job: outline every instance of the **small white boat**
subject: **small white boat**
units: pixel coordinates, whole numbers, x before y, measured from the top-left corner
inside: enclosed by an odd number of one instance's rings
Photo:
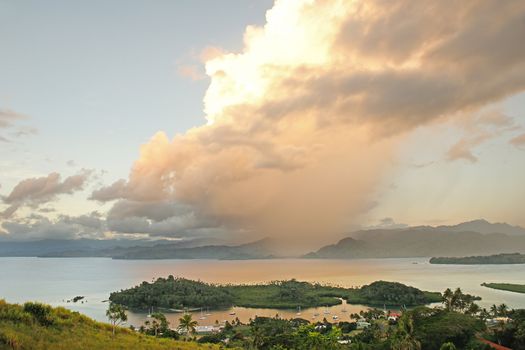
[[[297,311],[296,316],[301,316],[301,308],[299,305],[298,309],[298,313]]]
[[[337,320],[338,318],[337,314],[336,316],[335,314],[332,318],[333,320]]]
[[[233,311],[228,314],[232,316],[236,315],[237,314]]]

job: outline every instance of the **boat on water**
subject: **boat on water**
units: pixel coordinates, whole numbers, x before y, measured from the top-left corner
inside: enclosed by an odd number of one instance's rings
[[[228,314],[232,316],[236,315],[237,314],[233,311]]]
[[[299,305],[298,309],[298,313],[297,311],[296,316],[301,316],[301,308]]]
[[[337,320],[338,318],[338,316],[337,315],[333,315],[332,318],[333,320]]]

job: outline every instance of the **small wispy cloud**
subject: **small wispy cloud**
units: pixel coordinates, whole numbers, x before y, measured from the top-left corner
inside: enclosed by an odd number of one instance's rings
[[[525,133],[515,137],[510,140],[510,143],[516,147],[521,148],[525,148]]]
[[[451,147],[446,154],[446,161],[465,160],[475,164],[479,159],[474,153],[475,149],[484,143],[505,133],[516,130],[517,127],[513,118],[505,114],[499,110],[494,108],[483,111],[480,113],[467,116],[461,120],[460,124],[464,132],[464,136]]]
[[[206,78],[205,72],[203,71],[202,66],[201,66],[194,64],[181,64],[177,66],[177,72],[180,76],[188,78],[195,81],[202,80]]]
[[[0,129],[12,129],[16,126],[14,125],[21,120],[30,118],[26,115],[10,109],[0,109]],[[33,135],[37,133],[37,129],[33,127],[27,126],[18,126],[14,131],[10,132],[10,136],[14,138],[22,137],[24,136]],[[0,134],[0,142],[11,142],[12,139]]]
[[[70,194],[83,189],[85,185],[93,174],[92,170],[83,169],[77,174],[68,177],[62,180],[60,173],[51,173],[47,176],[27,178],[19,182],[8,195],[2,198],[3,203],[10,206],[2,212],[1,216],[7,218],[13,215],[20,207],[27,206],[36,208],[43,204],[54,201],[59,195],[66,194]]]

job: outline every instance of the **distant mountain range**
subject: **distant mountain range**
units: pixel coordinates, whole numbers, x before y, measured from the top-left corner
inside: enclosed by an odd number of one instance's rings
[[[107,257],[112,257],[127,252],[163,246],[169,246],[181,248],[187,248],[209,244],[217,244],[220,240],[202,239],[184,240],[180,241],[166,240],[149,240],[141,239],[137,240],[125,239],[50,239],[23,241],[9,241],[4,238],[0,243],[0,257]]]
[[[485,255],[507,253],[525,252],[525,228],[498,223],[494,224],[481,219],[452,226],[422,226],[393,229],[377,229],[357,231],[335,244],[326,246],[316,251],[305,255],[304,258],[380,258],[450,256]]]
[[[372,229],[353,232],[335,244],[325,246],[314,252],[306,254],[302,258],[335,258],[339,259],[362,258],[427,257],[436,256],[451,257],[508,253],[525,253],[525,228],[501,223],[490,223],[485,220],[476,220],[452,226],[423,226],[389,229]],[[218,239],[200,238],[198,239],[176,241],[170,240],[96,240],[92,239],[64,240],[14,241],[0,240],[0,257],[34,256],[43,257],[106,257],[116,259],[222,259],[226,260],[275,258],[283,255],[276,254],[278,241],[266,239],[244,244],[231,244]]]
[[[266,238],[255,242],[238,245],[205,245],[189,247],[182,247],[176,244],[167,244],[157,245],[150,247],[141,247],[123,250],[111,256],[115,259],[209,259],[232,260],[257,259],[269,259],[274,257],[274,256],[267,244],[269,242]]]
[[[261,240],[247,244],[235,245],[228,245],[217,239],[199,239],[175,241],[165,240],[98,240],[81,239],[77,240],[45,240],[18,242],[0,242],[0,257],[105,257],[116,259],[226,259],[230,260],[249,259],[261,259],[273,257],[268,239]]]
[[[480,219],[458,224],[453,226],[439,226],[434,229],[439,231],[452,232],[476,232],[484,234],[499,233],[508,235],[513,236],[525,236],[525,228],[518,226],[513,226],[506,223],[491,223],[483,219]]]

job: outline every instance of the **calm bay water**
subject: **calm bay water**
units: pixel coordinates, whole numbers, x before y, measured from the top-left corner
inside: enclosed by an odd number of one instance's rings
[[[461,287],[463,291],[484,298],[478,303],[483,307],[503,303],[515,308],[525,308],[525,294],[493,290],[479,285],[483,282],[525,283],[525,265],[477,265],[470,266],[432,265],[424,258],[392,259],[323,260],[302,260],[296,259],[229,261],[207,260],[114,260],[103,258],[0,258],[0,299],[19,303],[32,300],[41,301],[56,306],[64,306],[105,322],[105,312],[110,292],[135,286],[145,280],[171,275],[218,283],[256,283],[295,278],[299,280],[332,284],[348,287],[359,286],[378,280],[397,281],[428,291],[442,291],[448,287],[452,288]],[[235,308],[231,310],[203,312],[195,312],[194,317],[202,325],[214,324],[215,320],[223,321],[238,317],[243,321],[255,316],[273,316],[277,313],[284,317],[296,317],[297,310],[283,310]],[[340,305],[328,309],[324,308],[301,310],[301,317],[310,319],[318,312],[317,319],[332,318],[335,314],[342,320],[349,320],[349,314],[366,308],[359,305]],[[138,326],[145,320],[146,314],[130,313],[129,323]],[[86,296],[86,302],[72,304],[65,301],[79,295]],[[174,324],[181,314],[168,314],[168,319]],[[228,315],[234,310],[235,316]]]

